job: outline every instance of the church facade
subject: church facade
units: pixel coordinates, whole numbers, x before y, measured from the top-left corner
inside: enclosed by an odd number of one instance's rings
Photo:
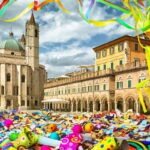
[[[33,13],[32,13],[31,17],[26,23],[26,28],[25,35],[22,35],[21,39],[18,42],[14,37],[12,31],[9,35],[8,39],[5,40],[0,42],[0,109],[18,109],[18,108],[22,110],[31,109],[39,109],[41,106],[41,100],[43,99],[44,93],[44,84],[46,80],[46,71],[44,66],[39,64],[39,26],[36,22]]]

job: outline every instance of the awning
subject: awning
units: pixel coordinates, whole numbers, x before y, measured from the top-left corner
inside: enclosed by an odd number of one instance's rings
[[[69,101],[67,100],[54,98],[52,99],[47,99],[42,101],[42,103],[50,102],[57,103],[69,103]]]

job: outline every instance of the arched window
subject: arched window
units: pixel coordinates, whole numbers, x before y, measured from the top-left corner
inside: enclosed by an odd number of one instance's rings
[[[146,79],[145,75],[142,73],[139,77],[139,82],[140,82]]]
[[[132,86],[132,77],[130,75],[126,78],[128,79],[128,88],[131,88]]]
[[[35,37],[38,37],[38,31],[39,30],[35,29]]]
[[[123,87],[123,82],[122,77],[119,77],[117,84],[117,89],[122,89]]]
[[[21,82],[25,82],[25,75],[22,75],[21,78]]]
[[[1,86],[1,95],[4,95],[4,86]]]
[[[6,80],[8,83],[11,79],[10,73],[7,73],[6,76]]]
[[[21,106],[25,106],[25,100],[21,100]]]

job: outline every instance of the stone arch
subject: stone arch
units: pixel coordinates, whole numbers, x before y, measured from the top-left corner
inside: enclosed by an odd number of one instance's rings
[[[77,111],[76,110],[76,102],[75,98],[72,99],[73,105],[73,112]]]
[[[100,98],[99,97],[95,97],[94,99],[95,103],[95,109],[96,111],[100,111],[100,107],[101,103],[100,102]]]
[[[81,111],[81,103],[82,99],[78,99],[78,109],[76,110]]]
[[[101,97],[102,107],[102,111],[108,111],[108,100],[106,96],[107,95],[105,95]]]
[[[93,112],[93,101],[92,97],[89,97],[88,99],[89,111],[89,112]]]
[[[119,96],[116,98],[116,108],[123,112],[124,111],[123,104],[123,97]]]
[[[87,100],[88,99],[84,98],[82,99],[83,111],[83,112],[87,112]]]
[[[10,99],[7,99],[6,102],[6,109],[8,109],[9,107],[9,110],[12,104]]]
[[[65,104],[66,111],[71,111],[72,102],[71,99],[72,98],[68,98],[69,103],[67,104],[69,105]]]
[[[125,111],[129,109],[132,109],[135,113],[136,109],[136,100],[135,96],[131,95],[127,95],[129,96],[126,96],[125,100],[126,104],[126,110]]]

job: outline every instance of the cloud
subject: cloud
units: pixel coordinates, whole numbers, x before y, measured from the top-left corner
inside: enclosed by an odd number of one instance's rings
[[[104,27],[97,28],[90,24],[89,24],[82,19],[79,13],[77,1],[73,0],[67,1],[66,0],[62,0],[64,5],[72,14],[66,14],[59,8],[57,4],[50,4],[44,7],[38,12],[34,12],[36,19],[40,26],[40,63],[45,65],[50,77],[58,76],[77,69],[79,65],[85,65],[94,64],[94,59],[95,55],[93,51],[92,52],[92,47],[94,47],[109,40],[111,40],[115,37],[121,36],[125,34],[131,34],[131,31],[115,23],[108,26]],[[11,25],[12,27],[17,39],[21,36],[21,34],[25,32],[25,23],[30,17],[31,12],[29,12],[16,22],[8,23],[0,22],[0,29],[1,39],[6,38],[11,29]],[[91,15],[92,19],[103,20],[110,19],[120,15],[118,12],[111,9],[107,6],[95,5],[94,9],[92,10]],[[21,12],[28,4],[32,2],[32,0],[17,0],[7,11],[3,17],[6,19],[12,18]],[[89,1],[85,1],[84,6],[84,13],[89,5]],[[131,25],[133,20],[130,20]],[[40,0],[41,3],[43,0]]]
[[[79,44],[75,44],[71,45],[68,45],[65,50],[65,51],[62,49],[53,49],[53,51],[49,51],[45,53],[41,53],[40,55],[40,59],[41,63],[45,64],[46,66],[46,68],[49,73],[49,77],[53,77],[68,73],[68,72],[76,70],[80,65],[89,65],[94,63],[94,59],[95,55],[93,50],[91,48],[85,47],[80,47],[80,49],[77,45]]]

